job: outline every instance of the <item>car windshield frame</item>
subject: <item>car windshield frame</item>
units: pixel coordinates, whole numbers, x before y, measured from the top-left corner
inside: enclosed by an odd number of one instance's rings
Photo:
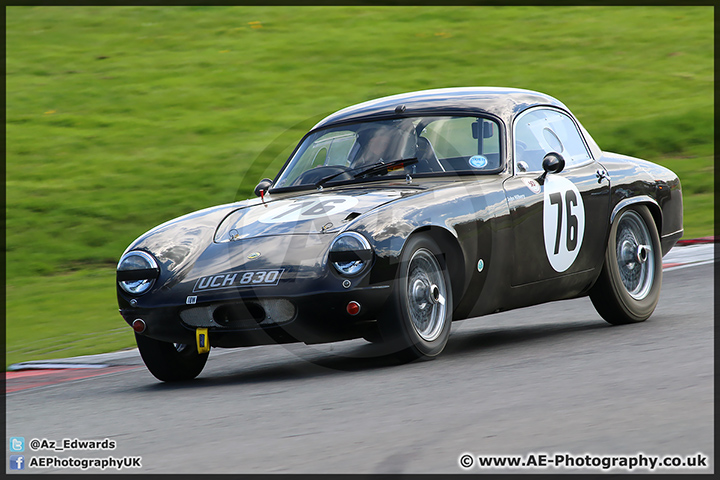
[[[477,112],[441,113],[409,115],[398,117],[379,117],[344,123],[338,123],[311,130],[302,138],[275,177],[268,192],[277,193],[304,190],[389,180],[405,179],[408,174],[413,178],[473,176],[482,176],[498,174],[506,169],[506,124],[498,117],[491,114]],[[450,159],[457,164],[461,162],[471,162],[464,168],[452,168],[429,171],[419,171],[411,165],[373,175],[357,178],[353,174],[365,167],[390,163],[417,157],[418,150],[411,147],[397,149],[395,158],[378,157],[374,162],[369,162],[359,167],[350,160],[342,167],[347,169],[348,175],[344,175],[341,168],[327,168],[338,165],[333,163],[317,165],[326,168],[324,172],[318,171],[317,178],[311,178],[299,184],[291,184],[314,168],[302,168],[292,178],[289,173],[304,161],[302,157],[316,147],[312,161],[304,167],[311,166],[324,147],[319,145],[325,143],[327,148],[324,154],[327,162],[333,142],[347,140],[354,134],[352,149],[361,142],[359,132],[365,129],[380,128],[391,126],[408,127],[408,123],[412,125],[416,139],[420,137],[426,137],[427,127],[437,122],[468,121],[484,126],[473,127],[472,135],[481,136],[485,139],[491,138],[498,151],[482,155],[460,156],[453,158],[439,157],[431,147],[432,154],[439,163]],[[493,163],[489,164],[486,156],[493,156]],[[328,180],[322,180],[339,172],[341,173]],[[478,149],[482,148],[483,140],[479,141]],[[333,133],[338,133],[334,137],[326,138]],[[412,147],[420,148],[415,142]],[[475,165],[469,159],[475,159]]]

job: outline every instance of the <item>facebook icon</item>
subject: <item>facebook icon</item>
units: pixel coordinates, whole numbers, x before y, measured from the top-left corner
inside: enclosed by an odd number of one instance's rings
[[[10,464],[10,469],[13,470],[23,470],[24,468],[24,456],[22,455],[11,455],[9,460]]]

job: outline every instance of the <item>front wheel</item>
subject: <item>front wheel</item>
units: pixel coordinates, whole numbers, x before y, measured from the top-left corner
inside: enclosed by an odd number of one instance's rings
[[[450,333],[453,305],[451,282],[443,256],[438,247],[431,237],[422,234],[411,237],[404,247],[394,286],[394,292],[389,301],[388,307],[378,321],[384,342],[392,353],[404,360],[431,359],[440,354],[446,345]]]
[[[141,356],[149,371],[159,380],[167,382],[190,380],[198,376],[205,366],[209,353],[199,354],[194,345],[177,344],[161,341],[135,333],[136,341]]]
[[[607,322],[615,325],[642,322],[652,314],[658,302],[662,280],[662,252],[658,232],[652,216],[646,206],[638,205],[627,208],[621,211],[611,228],[603,268],[597,281],[590,291],[590,298],[597,311]]]

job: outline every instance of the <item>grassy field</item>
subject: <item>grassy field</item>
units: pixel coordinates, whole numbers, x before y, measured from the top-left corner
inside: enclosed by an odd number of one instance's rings
[[[319,117],[343,107],[380,96],[427,88],[474,85],[521,87],[541,91],[559,98],[576,114],[603,149],[638,156],[668,166],[679,174],[684,190],[686,239],[713,234],[713,8],[709,7],[7,7],[6,12],[6,363],[100,352],[133,346],[133,335],[116,311],[113,267],[128,244],[147,229],[189,211],[249,197],[259,178],[274,175],[288,150]]]

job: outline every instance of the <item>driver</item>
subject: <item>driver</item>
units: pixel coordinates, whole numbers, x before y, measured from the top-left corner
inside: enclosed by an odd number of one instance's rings
[[[403,128],[404,125],[381,124],[358,132],[358,143],[360,147],[359,153],[351,164],[351,168],[355,168],[373,165],[381,161],[386,162],[415,157],[417,145],[414,128]]]

